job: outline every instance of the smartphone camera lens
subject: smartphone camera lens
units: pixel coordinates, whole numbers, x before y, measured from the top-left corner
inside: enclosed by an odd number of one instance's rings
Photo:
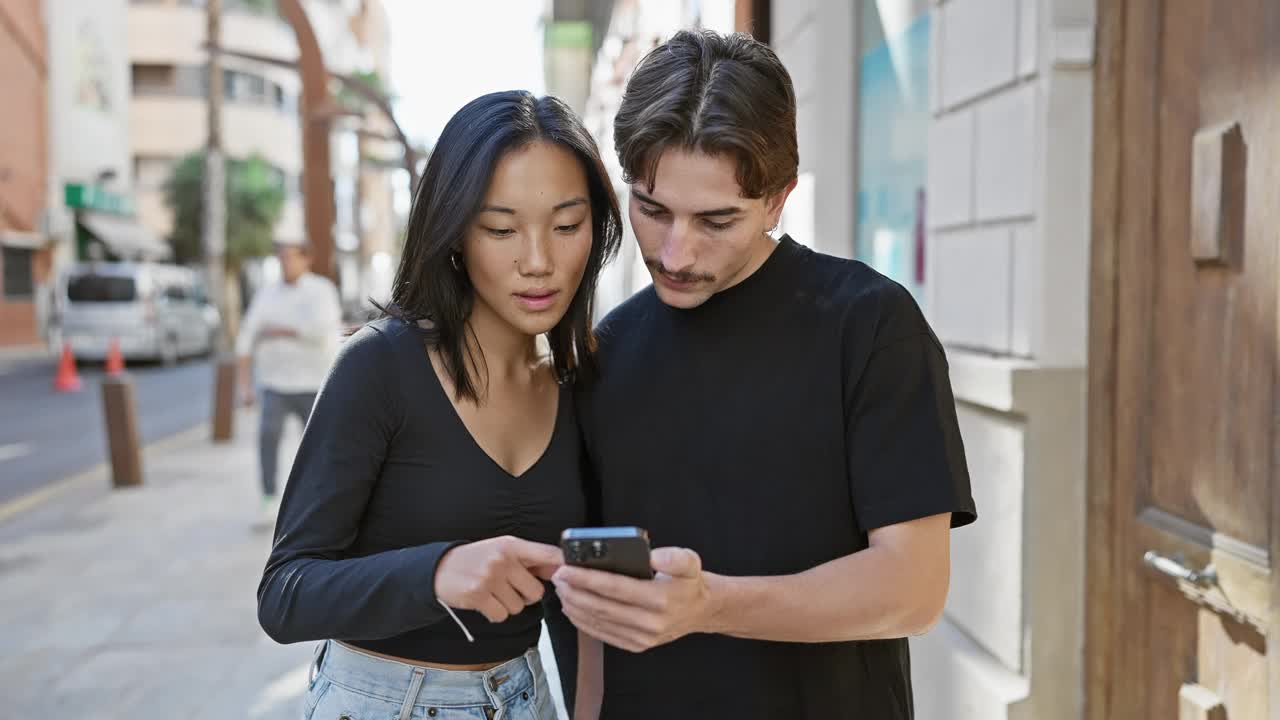
[[[576,563],[582,562],[585,558],[585,554],[583,550],[581,541],[573,541],[569,543],[569,562]]]
[[[606,552],[606,547],[605,542],[598,540],[592,542],[591,549],[591,553],[592,557],[597,559],[605,557]]]

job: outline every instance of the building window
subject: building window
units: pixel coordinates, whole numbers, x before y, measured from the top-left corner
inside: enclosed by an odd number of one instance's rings
[[[182,65],[135,63],[131,69],[133,93],[140,96],[151,95],[175,95],[185,97],[205,97],[208,89],[208,65]],[[282,86],[270,80],[264,75],[232,69],[222,69],[224,100],[229,102],[257,105],[274,108],[286,113],[295,113],[295,97]]]
[[[208,87],[208,65],[169,65],[137,63],[132,66],[132,78],[133,90],[136,95],[160,94],[202,98],[206,96]],[[224,68],[222,72],[224,93],[224,99],[229,102],[257,105],[274,108],[287,113],[293,113],[295,98],[283,87],[260,74]]]
[[[176,68],[170,64],[156,64],[134,63],[131,68],[131,75],[133,92],[140,95],[153,94],[170,94],[176,91]]]
[[[906,287],[923,304],[926,277],[925,228],[927,142],[930,119],[929,78],[930,17],[928,0],[863,0],[859,19],[860,39],[858,64],[857,213],[855,256]]]
[[[32,265],[33,254],[32,250],[25,248],[4,247],[2,257],[0,261],[3,265],[3,291],[5,300],[31,300],[34,294],[33,270]]]
[[[175,68],[174,93],[186,97],[205,97],[208,86],[208,70],[206,65],[182,65]]]
[[[236,75],[236,71],[227,69],[222,69],[223,79],[223,98],[228,101],[233,101],[237,99],[237,84],[235,80]]]
[[[265,104],[268,98],[267,89],[268,84],[265,78],[261,76],[252,74],[242,73],[241,80],[244,86],[246,98],[252,101]]]
[[[222,6],[224,12],[237,12],[270,17],[278,17],[278,12],[276,0],[223,0]],[[167,4],[176,4],[180,6],[199,8],[207,8],[207,0],[130,0],[135,4],[147,3],[151,4],[163,2]]]
[[[275,93],[271,92],[272,84],[264,77],[260,75],[237,70],[225,69],[223,73],[224,85],[224,96],[227,100],[251,104],[270,105],[275,104]]]

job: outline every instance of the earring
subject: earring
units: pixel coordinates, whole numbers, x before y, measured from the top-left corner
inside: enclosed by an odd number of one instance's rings
[[[450,261],[453,268],[457,271],[462,271],[462,265],[459,253],[455,251],[450,254]]]

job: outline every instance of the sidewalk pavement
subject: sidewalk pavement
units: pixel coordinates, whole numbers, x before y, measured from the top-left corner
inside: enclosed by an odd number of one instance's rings
[[[8,361],[18,361],[39,358],[56,358],[61,348],[51,348],[44,343],[0,346],[0,363]]]
[[[148,448],[144,455],[145,483],[141,488],[111,491],[105,467],[66,480],[57,495],[0,521],[0,711],[3,717],[62,717],[142,720],[180,718],[295,719],[301,717],[301,699],[314,644],[276,645],[257,624],[255,592],[270,545],[270,533],[252,529],[259,509],[255,441],[256,413],[248,409],[237,416],[235,442],[213,446],[206,426]],[[544,632],[542,651],[558,707],[563,710],[553,658]],[[281,470],[286,473],[296,444],[297,428],[286,440]]]
[[[61,348],[54,349],[42,344],[32,344],[34,345],[0,346],[0,375],[14,368],[21,367],[36,363],[51,363],[57,361]]]

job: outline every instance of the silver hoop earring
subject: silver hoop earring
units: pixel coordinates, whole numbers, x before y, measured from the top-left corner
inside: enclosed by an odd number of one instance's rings
[[[462,269],[462,264],[460,258],[460,254],[456,251],[450,254],[450,261],[452,266],[455,270],[460,272]]]

